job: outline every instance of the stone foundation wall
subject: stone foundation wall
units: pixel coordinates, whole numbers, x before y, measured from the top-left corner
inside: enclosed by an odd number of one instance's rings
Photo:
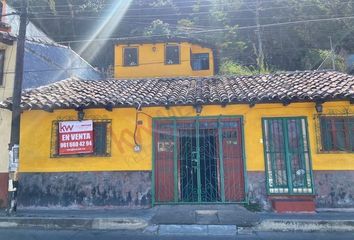
[[[141,207],[149,207],[151,204],[151,172],[82,172],[78,173],[24,173],[20,174],[20,181],[18,198],[19,202],[19,206],[30,207],[38,206],[43,207],[67,207],[76,206],[83,207],[118,206]],[[354,171],[314,171],[315,197],[316,207],[321,208],[354,207]],[[251,203],[258,204],[265,210],[271,210],[271,204],[267,196],[266,189],[265,172],[247,172],[248,193],[248,197]],[[0,174],[0,197],[4,202],[0,201],[4,205],[6,202],[8,174]]]
[[[20,173],[18,200],[19,206],[28,207],[40,206],[41,207],[66,207],[77,206],[81,207],[106,206],[119,206],[142,207],[147,207],[151,205],[151,172],[80,172],[76,173]]]
[[[314,175],[316,198],[316,207],[329,208],[340,208],[347,207],[354,208],[354,171],[314,171]]]
[[[317,208],[354,208],[354,171],[314,171],[315,204]],[[265,173],[263,172],[248,172],[248,196],[251,203],[259,204],[264,210],[271,210],[271,204],[267,196],[266,190]]]
[[[262,209],[267,210],[271,210],[271,204],[269,200],[268,199],[266,189],[266,184],[265,173],[260,171],[258,172],[259,171],[255,172],[247,172],[247,174],[248,180],[247,178],[248,186],[248,198],[250,202],[251,203],[260,205]]]

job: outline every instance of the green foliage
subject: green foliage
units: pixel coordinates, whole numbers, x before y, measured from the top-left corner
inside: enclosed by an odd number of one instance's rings
[[[259,70],[255,69],[257,68],[251,67],[243,66],[237,63],[233,62],[229,60],[225,60],[227,61],[223,61],[220,67],[220,71],[219,71],[221,75],[234,75],[232,74],[241,75],[246,75],[246,76],[250,75],[265,74],[270,73],[270,70],[267,68],[266,67]]]
[[[318,69],[316,68],[325,69],[332,69],[333,67],[332,58],[332,52],[328,50],[316,49],[310,49],[304,56],[302,60],[303,67],[306,69]],[[333,57],[334,57],[334,63],[335,69],[342,72],[346,71],[346,63],[344,57],[341,56],[337,54],[336,53]]]
[[[56,13],[55,4],[55,0],[48,0],[48,4],[49,8],[54,12],[52,13]]]
[[[177,25],[176,34],[190,34],[194,31],[195,27],[194,25],[195,25],[193,21],[189,19],[182,19],[178,21]]]
[[[169,36],[172,33],[169,27],[169,24],[167,23],[165,23],[159,19],[152,21],[151,25],[146,28],[145,27],[144,35],[147,36],[161,35],[165,35]]]
[[[156,0],[149,4],[152,7],[159,7],[172,6],[174,7],[173,1],[169,0]]]
[[[80,8],[83,10],[92,10],[97,12],[103,9],[106,2],[105,0],[84,0],[84,3],[80,5]],[[51,1],[56,1],[54,0],[48,0]]]

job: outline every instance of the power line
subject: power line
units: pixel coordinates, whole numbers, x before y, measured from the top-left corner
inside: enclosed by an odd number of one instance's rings
[[[122,37],[116,36],[112,36],[112,37],[108,39],[109,38],[102,39],[99,41],[106,41],[110,40],[119,39],[130,37],[136,37],[134,36],[120,36]],[[200,30],[198,29],[203,29],[208,26],[195,25],[197,28],[181,26],[181,28],[192,29],[195,31]],[[262,32],[272,34],[275,30],[270,28],[268,30],[267,28],[262,30]],[[32,35],[31,38],[33,38],[33,41],[36,42],[36,38],[38,38],[43,37],[42,35]],[[65,40],[58,42],[55,43],[74,43],[72,42],[76,40],[68,40],[64,41]],[[329,31],[327,30],[320,29],[316,29],[316,32],[329,33]],[[148,26],[149,24],[150,23],[139,22],[131,23],[133,24],[139,24]],[[187,32],[183,33],[175,34],[176,35],[189,35],[194,33],[192,32]],[[81,35],[76,34],[75,36],[77,37],[81,36],[85,37],[89,37],[89,35],[87,34],[79,34]],[[169,25],[173,25],[170,27],[176,29],[180,26],[175,24],[170,24],[170,22]],[[63,37],[63,35],[51,35],[51,37]],[[209,27],[209,29],[216,29],[218,28]],[[136,36],[139,37],[150,37],[148,36]],[[284,31],[288,31],[289,30],[283,29]],[[131,22],[125,21],[129,24]],[[277,29],[281,31],[283,30],[281,29]],[[86,40],[82,40],[83,41],[88,41]],[[77,40],[80,42],[81,40]]]
[[[163,14],[158,14],[142,15],[142,17],[156,17],[173,16],[192,16],[199,15],[210,14],[210,10],[206,12],[188,13],[181,13]],[[62,17],[69,17],[66,15],[55,15],[48,18],[52,18],[55,19],[59,19]],[[241,11],[236,10],[234,11],[224,11],[224,13],[236,13]],[[97,17],[83,16],[83,18],[107,18],[98,16]],[[33,17],[35,18],[30,18],[33,19],[49,19],[46,17]],[[249,12],[249,10],[244,10],[247,12]]]
[[[42,17],[38,16],[30,18],[32,20],[57,20],[68,19],[68,17],[72,20],[82,20],[86,21],[90,19],[97,20],[101,19],[103,20],[107,19],[107,17],[99,16],[77,16],[59,15],[55,15],[53,16],[46,16]],[[170,19],[163,18],[164,21],[175,21],[180,19],[180,17],[192,17],[196,15],[210,15],[210,12],[200,12],[198,13],[194,13],[180,14],[182,13],[174,14],[170,14],[148,15],[143,15],[138,17],[140,19],[147,19],[158,18],[167,16],[173,16],[176,18]],[[289,17],[266,16],[262,16],[264,17],[259,17],[259,19],[285,19]],[[254,17],[250,18],[244,17],[230,17],[229,20],[250,20],[254,19]],[[124,19],[137,19],[137,17],[127,15],[122,18]],[[319,14],[317,15],[311,15],[314,16],[328,16],[328,14]],[[237,12],[237,10],[235,11],[228,11],[225,13],[232,13]],[[304,17],[306,16],[301,16]]]
[[[68,13],[72,13],[72,11],[70,10],[56,10],[53,12],[54,11],[38,12],[30,12],[30,14],[52,14],[55,12],[63,13],[67,12]],[[262,8],[258,9],[261,11],[265,11],[277,9],[287,9],[296,8],[297,6],[291,6],[287,5],[289,6],[275,7]],[[149,10],[149,9],[153,10],[157,10],[161,8],[165,9],[168,7],[153,7],[149,8],[143,7],[141,8],[128,8],[128,11],[136,11]],[[231,3],[226,3],[224,4],[217,4],[199,5],[202,7],[206,7],[211,6],[209,7],[218,6],[228,6],[233,4]],[[81,10],[80,12],[88,13],[89,12],[99,12],[112,11],[108,9],[106,10],[99,11],[93,10]],[[241,9],[237,10],[233,10],[229,12],[250,12],[255,11],[251,9],[245,10],[247,9]],[[146,16],[162,16],[179,15],[179,13],[171,13],[173,14],[155,15],[143,15]],[[309,5],[303,5],[300,7],[315,7],[320,6],[317,4],[313,4]],[[177,9],[184,9],[193,8],[193,5],[189,6],[181,7],[177,7]],[[189,13],[192,14],[208,14],[211,12],[207,11],[209,12],[205,12]],[[350,3],[353,1],[349,0],[345,0],[344,2],[338,4],[345,4]],[[267,1],[262,1],[262,3],[266,2]],[[114,5],[112,4],[106,4],[109,5]],[[70,6],[74,6],[76,5],[72,5]],[[79,6],[81,5],[77,5],[75,6]]]
[[[321,22],[331,21],[335,21],[347,19],[354,19],[354,16],[346,16],[342,17],[326,18],[301,20],[278,23],[263,24],[259,27],[264,28],[278,26],[284,26],[302,23]],[[87,39],[78,40],[64,41],[60,41],[57,43],[72,43],[101,41],[111,41],[128,40],[140,38],[145,37],[147,37],[143,35],[139,35],[141,36],[122,37],[114,38],[109,38]],[[229,29],[227,28],[217,28],[219,29],[214,29],[204,30],[186,33],[184,34],[176,34],[176,36],[179,35],[189,35],[198,34],[209,33],[218,32],[229,31]],[[251,25],[253,26],[248,26],[238,27],[237,30],[257,29],[257,25]],[[165,37],[172,36],[169,34],[159,34],[157,35],[153,35],[149,37]]]
[[[1,14],[0,13],[0,17],[3,17],[15,15],[19,15],[19,13],[15,12],[11,12],[13,13]]]
[[[176,3],[181,4],[189,4],[187,3],[193,4],[197,4],[203,7],[208,5],[212,6],[227,5],[231,5],[234,3],[228,3],[220,4],[222,3],[208,4],[198,4],[199,0],[193,0],[191,1],[188,0],[184,1],[179,1]],[[264,0],[263,3],[288,4],[288,0]],[[161,6],[151,7],[149,8],[143,5],[140,5],[143,7],[139,8],[131,8],[135,10],[152,9],[162,9],[167,7],[165,6]],[[40,5],[30,5],[30,8],[38,8],[49,7],[49,5],[46,5],[42,4]],[[256,1],[251,1],[247,0],[247,5],[251,5],[255,6],[256,5]],[[115,3],[103,3],[102,6],[111,6],[115,5]],[[69,6],[76,7],[82,7],[82,4],[72,4]],[[55,7],[68,7],[68,5],[66,4],[63,4],[59,5],[55,5]],[[340,0],[339,2],[343,1],[344,2],[352,2],[349,0]],[[182,8],[176,4],[175,5],[176,8]],[[21,9],[19,8],[13,7],[13,8],[17,9]],[[210,1],[208,2],[212,2],[214,1]],[[307,1],[303,1],[301,2],[305,2]]]
[[[55,16],[41,17],[35,17],[29,19],[36,20],[55,20],[68,19],[68,16],[64,15],[59,15]],[[74,19],[77,20],[83,20],[85,21],[89,19],[94,19],[92,20],[101,19],[105,21],[106,17],[94,16],[90,16],[86,17],[82,16],[73,16],[75,17],[70,17],[70,20]],[[280,17],[278,16],[260,16],[259,19],[269,19],[276,20],[285,19],[289,19],[289,16]],[[229,20],[253,20],[256,18],[252,17],[230,17]],[[337,17],[342,17],[344,16],[336,15],[320,14],[316,15],[314,14],[310,16],[317,17],[332,17],[330,18]],[[125,21],[133,24],[135,22],[128,19],[137,19],[137,17],[130,17],[128,16],[123,18]],[[182,20],[177,18],[171,19],[172,18],[169,19],[163,18],[164,21],[169,24],[168,21],[171,21]],[[139,20],[149,19],[150,20],[157,19],[155,18],[146,17],[142,16],[139,16]],[[298,15],[297,17],[299,18],[308,17],[308,15]],[[208,27],[210,26],[200,25],[193,25],[196,26],[204,27]],[[150,22],[143,22],[146,24],[150,24]],[[205,20],[209,18],[203,18]],[[180,17],[178,16],[176,15],[176,17]]]
[[[166,9],[175,8],[176,10],[185,9],[189,9],[194,7],[194,5],[189,5],[191,6],[175,7],[171,6],[157,7],[151,7],[133,8],[129,8],[128,11],[134,11],[151,10],[155,10]],[[223,3],[225,4],[219,4],[215,5],[215,4],[199,5],[197,6],[204,7],[225,6],[231,6],[234,4],[232,3]],[[99,12],[96,10],[91,10],[85,9],[87,10],[75,10],[79,12],[84,12],[88,13],[93,12]],[[44,12],[31,12],[33,15],[33,13],[36,14],[49,13],[47,14],[53,13],[53,11],[46,11]],[[73,11],[67,10],[55,10],[54,12],[60,12],[58,13],[65,12],[71,13]],[[107,9],[105,10],[98,11],[101,12],[112,11],[109,9]],[[242,12],[246,11],[248,12],[250,10],[236,10]]]
[[[289,1],[287,0],[265,0],[262,2],[267,3],[286,3]],[[186,0],[184,1],[178,1],[178,4],[191,3],[197,4],[200,1],[196,0]],[[49,5],[39,4],[41,5],[30,5],[30,8],[38,8],[49,7]],[[110,6],[115,5],[114,3],[103,3],[102,6]],[[66,4],[63,4],[59,5],[55,5],[55,7],[68,7],[68,5]],[[76,7],[82,7],[82,4],[71,4],[71,6]],[[152,7],[155,8],[166,8],[163,6],[159,7]],[[18,7],[13,7],[13,8],[17,9],[21,9]],[[248,1],[248,5],[250,3],[252,3],[252,1]],[[143,10],[146,7],[142,7]],[[209,0],[209,2],[213,2],[211,1]]]

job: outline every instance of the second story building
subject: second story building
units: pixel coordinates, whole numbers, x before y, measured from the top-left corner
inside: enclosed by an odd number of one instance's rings
[[[131,39],[117,42],[115,48],[114,77],[119,79],[134,78],[159,77],[195,76],[213,76],[215,73],[216,65],[214,48],[208,44],[195,40],[184,38],[161,38],[157,39],[151,38],[141,38],[139,39]]]

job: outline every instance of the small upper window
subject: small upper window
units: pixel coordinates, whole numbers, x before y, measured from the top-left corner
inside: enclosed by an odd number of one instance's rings
[[[354,152],[354,117],[346,117],[320,117],[321,141],[322,151],[341,151]]]
[[[174,64],[180,64],[180,53],[179,46],[173,45],[167,45],[166,47],[165,64],[171,65]]]
[[[124,48],[124,66],[137,66],[138,64],[138,48],[134,47],[135,48]]]
[[[203,70],[209,70],[209,53],[201,53],[197,54],[191,54],[191,64],[192,68],[194,71]]]
[[[0,85],[1,87],[4,83],[4,70],[5,54],[5,50],[0,50]]]

